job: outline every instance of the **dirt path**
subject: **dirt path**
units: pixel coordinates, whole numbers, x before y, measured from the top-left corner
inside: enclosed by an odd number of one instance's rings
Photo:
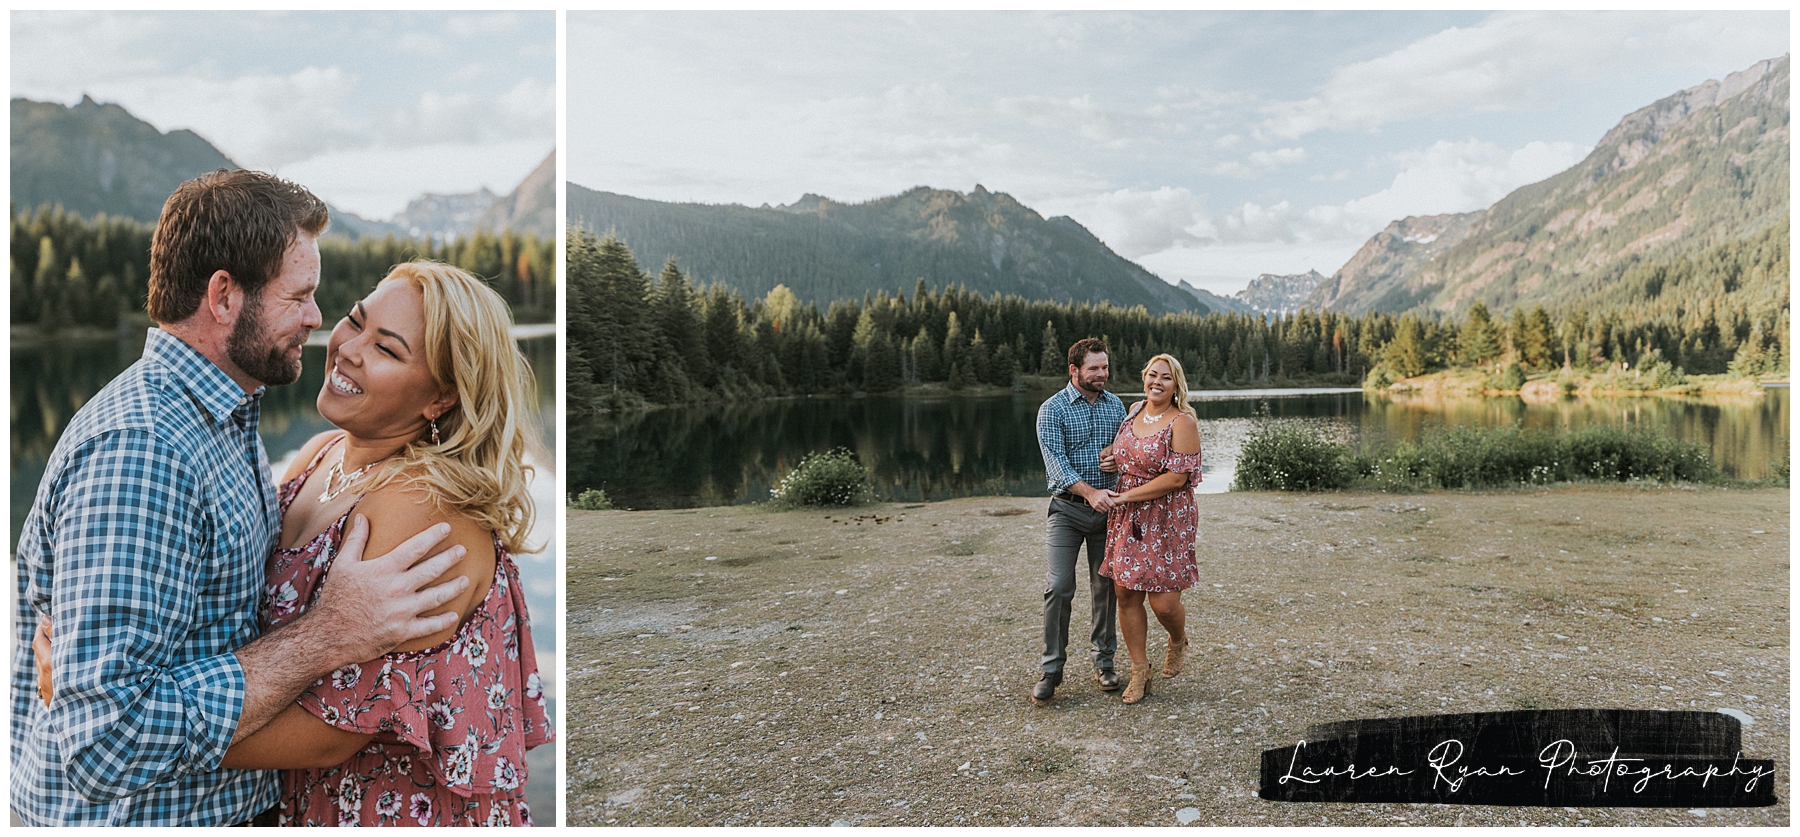
[[[571,825],[1173,825],[1198,815],[1197,824],[1402,824],[1787,825],[1789,818],[1789,491],[1578,487],[1529,494],[1231,494],[1202,496],[1201,585],[1185,595],[1194,650],[1186,675],[1159,683],[1144,705],[1125,706],[1084,679],[1085,643],[1071,647],[1070,678],[1049,708],[1027,701],[1040,649],[1044,499],[995,497],[840,511],[771,512],[757,506],[650,512],[568,513],[568,820]],[[1312,722],[1415,714],[1571,707],[1736,710],[1754,719],[1744,730],[1746,757],[1775,759],[1779,806],[1760,809],[1511,808],[1476,806],[1281,804],[1255,798],[1259,751],[1289,744]],[[1071,634],[1086,637],[1083,578]],[[1151,660],[1160,661],[1165,635],[1152,623]]]

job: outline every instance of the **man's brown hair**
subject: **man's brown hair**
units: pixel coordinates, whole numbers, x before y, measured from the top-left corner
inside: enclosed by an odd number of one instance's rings
[[[1108,353],[1108,348],[1102,339],[1089,337],[1078,341],[1069,348],[1067,355],[1069,365],[1079,368],[1083,365],[1087,356],[1094,353]]]
[[[329,225],[329,212],[324,203],[303,187],[270,174],[255,171],[220,169],[182,183],[164,204],[152,241],[148,287],[147,313],[159,323],[178,323],[195,314],[214,272],[224,269],[253,299],[269,279],[279,273],[285,253],[302,232],[316,237]]]

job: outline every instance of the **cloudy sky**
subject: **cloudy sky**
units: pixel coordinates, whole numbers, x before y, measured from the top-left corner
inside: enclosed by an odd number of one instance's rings
[[[575,184],[644,198],[751,205],[789,203],[810,191],[847,203],[882,197],[916,186],[1005,191],[1047,216],[1069,214],[1121,253],[1171,281],[1183,279],[1219,293],[1235,292],[1260,273],[1334,272],[1374,233],[1403,216],[1475,210],[1574,164],[1623,116],[1662,97],[1788,52],[1788,13],[1073,13],[568,13],[568,172]]]
[[[119,105],[163,131],[186,127],[203,136],[240,166],[279,172],[343,209],[374,219],[390,218],[421,192],[456,193],[487,187],[504,194],[518,184],[555,146],[555,13],[344,13],[12,12],[11,17],[11,96],[73,104],[84,94]]]

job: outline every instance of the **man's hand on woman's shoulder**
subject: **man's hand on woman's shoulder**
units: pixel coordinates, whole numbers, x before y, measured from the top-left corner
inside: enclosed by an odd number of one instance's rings
[[[472,518],[454,511],[441,508],[423,491],[399,479],[363,498],[357,510],[366,515],[370,526],[369,542],[364,554],[381,554],[417,532],[438,524],[449,525],[450,532],[441,547],[461,546],[467,555],[462,561],[435,579],[434,583],[448,582],[460,577],[468,582],[463,591],[441,606],[422,615],[456,614],[456,622],[442,630],[401,643],[394,651],[408,651],[429,648],[450,638],[485,596],[492,582],[497,559],[493,535]]]

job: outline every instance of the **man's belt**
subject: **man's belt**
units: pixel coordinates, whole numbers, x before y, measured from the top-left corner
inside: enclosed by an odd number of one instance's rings
[[[1052,496],[1068,502],[1086,507],[1092,508],[1091,504],[1081,495],[1071,492],[1060,492]]]

